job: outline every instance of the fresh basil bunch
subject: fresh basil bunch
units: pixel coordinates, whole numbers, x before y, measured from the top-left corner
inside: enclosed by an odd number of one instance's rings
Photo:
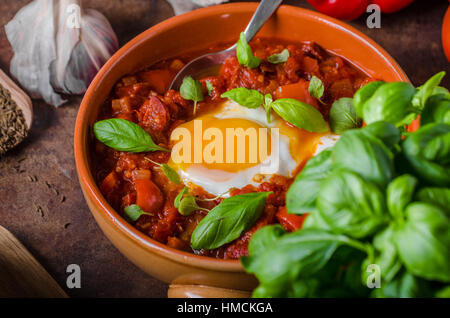
[[[249,256],[240,258],[244,268],[258,278],[260,284],[252,295],[259,297],[325,297],[329,296],[376,297],[443,297],[449,294],[450,270],[450,125],[445,122],[447,96],[437,87],[440,77],[425,85],[414,93],[416,108],[423,104],[427,122],[420,129],[401,138],[402,130],[389,121],[377,121],[364,128],[345,131],[336,145],[310,160],[294,181],[287,193],[286,202],[288,213],[300,214],[309,213],[302,229],[288,234],[279,226],[265,227],[254,234],[249,245]],[[370,289],[365,286],[371,277],[367,270],[370,264],[377,264],[381,271],[381,288]],[[367,91],[360,92],[355,105],[372,91],[376,91],[385,84],[376,82],[368,85]],[[356,286],[341,277],[351,277]]]

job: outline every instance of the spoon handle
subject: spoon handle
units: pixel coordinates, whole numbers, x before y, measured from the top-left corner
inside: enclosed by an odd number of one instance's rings
[[[256,34],[271,16],[280,4],[281,4],[282,0],[262,0],[244,32],[247,41],[249,42]]]

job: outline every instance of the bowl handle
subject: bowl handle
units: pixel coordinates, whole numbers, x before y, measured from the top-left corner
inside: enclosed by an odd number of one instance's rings
[[[222,288],[203,285],[176,284],[175,284],[170,284],[168,291],[168,297],[171,298],[251,298],[251,292],[242,290]]]

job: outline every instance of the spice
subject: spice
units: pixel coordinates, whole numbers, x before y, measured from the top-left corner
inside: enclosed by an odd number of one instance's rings
[[[28,130],[22,111],[11,97],[10,92],[0,84],[0,156],[4,154],[4,153],[18,144],[26,137]]]

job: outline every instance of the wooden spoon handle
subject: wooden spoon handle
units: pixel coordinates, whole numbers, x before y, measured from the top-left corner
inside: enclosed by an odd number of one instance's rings
[[[17,238],[0,225],[0,297],[24,297],[67,298],[67,295],[49,274],[17,239]]]
[[[168,292],[168,297],[171,298],[251,298],[251,292],[247,291],[215,287],[202,285],[192,285],[174,284],[170,284]]]

